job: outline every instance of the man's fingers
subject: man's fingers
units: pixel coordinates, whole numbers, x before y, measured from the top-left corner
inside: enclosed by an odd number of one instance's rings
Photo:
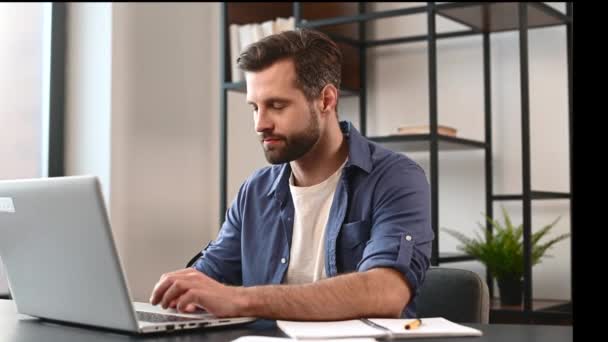
[[[193,290],[191,290],[184,293],[177,301],[176,310],[180,312],[190,313],[195,311],[199,307],[202,309],[207,310],[200,301],[200,292]]]
[[[163,308],[168,308],[173,300],[177,300],[182,294],[190,289],[196,285],[195,283],[186,279],[181,278],[174,281],[170,287],[166,290],[160,302]]]
[[[150,299],[150,304],[157,305],[161,301],[164,296],[166,290],[172,285],[175,280],[182,278],[186,275],[188,277],[197,275],[198,271],[191,268],[187,268],[163,274],[160,279],[154,287]]]
[[[163,276],[159,282],[155,286],[150,299],[150,303],[154,305],[156,305],[160,302],[164,295],[166,290],[171,286],[173,282],[173,278],[169,278],[165,277],[163,280],[164,274]]]
[[[189,291],[188,291],[178,298],[177,303],[176,309],[180,312],[193,312],[196,308],[197,301],[197,297],[195,293],[195,291],[191,290]]]

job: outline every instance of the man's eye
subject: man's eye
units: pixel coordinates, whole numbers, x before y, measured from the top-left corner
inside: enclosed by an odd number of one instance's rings
[[[284,104],[276,102],[272,104],[272,108],[275,109],[281,109],[285,107]]]

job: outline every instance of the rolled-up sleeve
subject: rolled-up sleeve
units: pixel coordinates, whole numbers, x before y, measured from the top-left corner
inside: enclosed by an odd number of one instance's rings
[[[233,285],[242,285],[241,246],[241,215],[240,215],[245,184],[243,184],[240,189],[236,198],[227,211],[224,222],[216,239],[208,244],[208,246],[202,251],[202,255],[193,265],[193,267],[218,281],[222,283]]]
[[[365,271],[379,267],[390,267],[403,274],[411,288],[412,298],[416,295],[418,287],[424,279],[425,274],[430,265],[430,258],[434,234],[431,227],[430,204],[430,188],[423,169],[410,161],[399,159],[386,168],[379,180],[373,192],[373,204],[372,225],[370,238],[363,252],[362,258],[357,267],[358,271]]]

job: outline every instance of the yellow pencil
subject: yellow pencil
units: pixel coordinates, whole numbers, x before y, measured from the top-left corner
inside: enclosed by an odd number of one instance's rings
[[[421,324],[422,323],[420,319],[414,319],[416,320],[409,322],[411,323],[406,324],[404,328],[407,330],[412,330],[418,328]]]

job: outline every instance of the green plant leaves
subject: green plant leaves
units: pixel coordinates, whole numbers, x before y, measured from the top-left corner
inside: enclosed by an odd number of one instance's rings
[[[521,279],[524,270],[523,255],[523,224],[514,227],[507,211],[502,206],[502,211],[504,218],[504,226],[499,222],[484,214],[488,223],[492,228],[491,233],[482,223],[477,223],[480,231],[475,233],[476,238],[472,239],[457,230],[441,228],[462,243],[457,249],[473,257],[485,264],[491,274],[498,279]],[[531,234],[531,257],[532,265],[538,265],[548,249],[558,242],[568,238],[571,234],[562,234],[542,244],[538,243],[560,220],[561,216],[541,229]]]

